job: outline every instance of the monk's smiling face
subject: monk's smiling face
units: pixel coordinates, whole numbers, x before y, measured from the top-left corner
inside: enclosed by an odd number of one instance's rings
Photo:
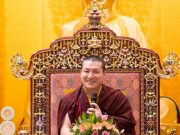
[[[99,91],[101,89],[103,81],[104,81],[104,72],[102,67],[102,63],[98,61],[94,61],[89,60],[85,61],[84,61],[82,66],[81,75],[81,82],[82,80],[84,90],[90,93],[92,92]]]

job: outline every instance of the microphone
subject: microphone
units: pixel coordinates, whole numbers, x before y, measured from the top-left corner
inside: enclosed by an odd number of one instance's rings
[[[97,93],[92,93],[91,98],[91,103],[97,103]]]

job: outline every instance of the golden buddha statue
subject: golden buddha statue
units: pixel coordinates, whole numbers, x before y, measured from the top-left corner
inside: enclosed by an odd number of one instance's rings
[[[126,16],[120,16],[119,14],[118,16],[116,4],[117,6],[117,0],[96,0],[102,7],[104,10],[106,18],[102,18],[101,23],[104,24],[116,33],[117,36],[123,36],[130,37],[135,39],[139,42],[141,47],[147,48],[148,46],[147,42],[142,31],[138,22],[134,19]],[[74,32],[81,28],[83,25],[88,23],[88,18],[86,18],[82,17],[75,20],[63,25],[61,29],[61,36],[73,36]],[[91,0],[85,0],[85,1],[84,8],[85,6],[90,4]]]

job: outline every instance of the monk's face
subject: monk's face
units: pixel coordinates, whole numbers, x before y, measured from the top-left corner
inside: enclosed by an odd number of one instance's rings
[[[81,72],[81,80],[83,84],[83,86],[85,90],[90,92],[100,90],[100,89],[102,86],[102,84],[104,80],[104,74],[102,66],[102,63],[98,61],[84,61],[83,64]]]
[[[104,9],[105,9],[112,6],[112,5],[114,1],[115,0],[95,0],[100,4],[101,4]],[[85,0],[88,5],[90,4],[91,0]]]

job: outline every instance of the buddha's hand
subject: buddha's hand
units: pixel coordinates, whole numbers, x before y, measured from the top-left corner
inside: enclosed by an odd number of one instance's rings
[[[92,106],[86,110],[88,111],[85,113],[90,114],[92,114],[94,112],[96,115],[96,117],[101,117],[102,116],[102,112],[99,107],[98,104],[94,103],[89,104]]]

